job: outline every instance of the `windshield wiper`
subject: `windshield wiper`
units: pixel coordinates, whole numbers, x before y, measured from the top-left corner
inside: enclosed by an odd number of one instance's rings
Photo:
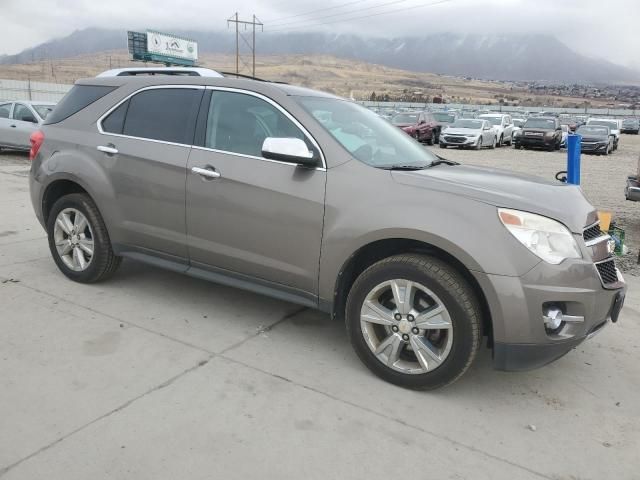
[[[387,170],[397,170],[410,171],[421,170],[429,167],[431,165],[429,164],[426,164],[422,165],[390,165],[377,167],[379,168]]]
[[[432,167],[444,164],[447,165],[451,166],[460,165],[460,163],[450,160],[444,158],[439,156],[437,156],[438,160],[433,161],[432,163],[428,165],[428,167]]]

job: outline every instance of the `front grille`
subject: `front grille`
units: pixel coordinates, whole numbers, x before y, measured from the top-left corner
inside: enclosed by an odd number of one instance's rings
[[[588,242],[601,236],[602,235],[599,222],[584,230],[583,234],[584,242]]]
[[[601,278],[603,285],[615,284],[618,280],[617,270],[615,265],[615,261],[612,259],[596,264],[596,267]]]
[[[450,136],[446,136],[445,139],[448,143],[463,143],[466,141],[466,137],[460,137]]]

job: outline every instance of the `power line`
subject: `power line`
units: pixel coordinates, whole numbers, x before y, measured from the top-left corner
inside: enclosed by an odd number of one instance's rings
[[[272,25],[278,28],[287,25],[311,22],[328,18],[338,17],[342,15],[347,15],[375,9],[393,5],[405,2],[409,0],[394,0],[389,2],[381,3],[362,8],[358,8],[354,9],[348,11],[325,15],[307,20],[300,20]]]
[[[252,21],[248,21],[240,20],[237,11],[232,17],[227,20],[227,26],[231,23],[235,23],[236,49],[236,74],[238,74],[240,70],[239,64],[241,60],[245,67],[249,68],[249,66],[240,53],[240,39],[242,39],[249,48],[252,56],[252,76],[255,76],[255,60],[256,52],[255,43],[256,26],[260,26],[263,30],[263,23],[259,21],[254,14]],[[245,31],[249,24],[252,28],[252,40],[250,44],[242,33],[240,32],[239,27],[241,24],[245,26]]]
[[[316,13],[325,11],[330,10],[343,8],[354,4],[361,3],[368,0],[353,0],[355,1],[348,2],[344,4],[328,7],[288,16],[273,19],[269,20],[269,19],[265,22],[274,23],[279,23],[283,20],[288,20],[288,19],[311,15]]]
[[[312,24],[308,24],[270,30],[270,32],[277,32],[295,29],[305,28],[309,28],[343,22],[347,21],[356,20],[390,14],[416,9],[435,6],[453,1],[454,0],[440,0],[438,1],[421,5],[414,5],[409,7],[405,7],[387,11],[374,13],[366,15],[357,16]],[[399,3],[399,1],[391,3]]]

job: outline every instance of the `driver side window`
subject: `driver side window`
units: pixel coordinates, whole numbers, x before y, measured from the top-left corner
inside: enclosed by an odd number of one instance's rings
[[[262,99],[248,94],[224,91],[213,91],[209,108],[204,146],[212,149],[257,157],[262,157],[262,146],[264,141],[267,137],[303,139],[311,151],[316,151],[301,130],[286,116],[274,106]]]

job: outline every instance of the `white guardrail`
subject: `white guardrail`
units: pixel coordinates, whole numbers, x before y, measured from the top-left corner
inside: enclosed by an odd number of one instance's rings
[[[13,100],[27,100],[38,101],[57,102],[69,91],[72,85],[68,84],[64,84],[17,80],[0,79],[0,101]]]

